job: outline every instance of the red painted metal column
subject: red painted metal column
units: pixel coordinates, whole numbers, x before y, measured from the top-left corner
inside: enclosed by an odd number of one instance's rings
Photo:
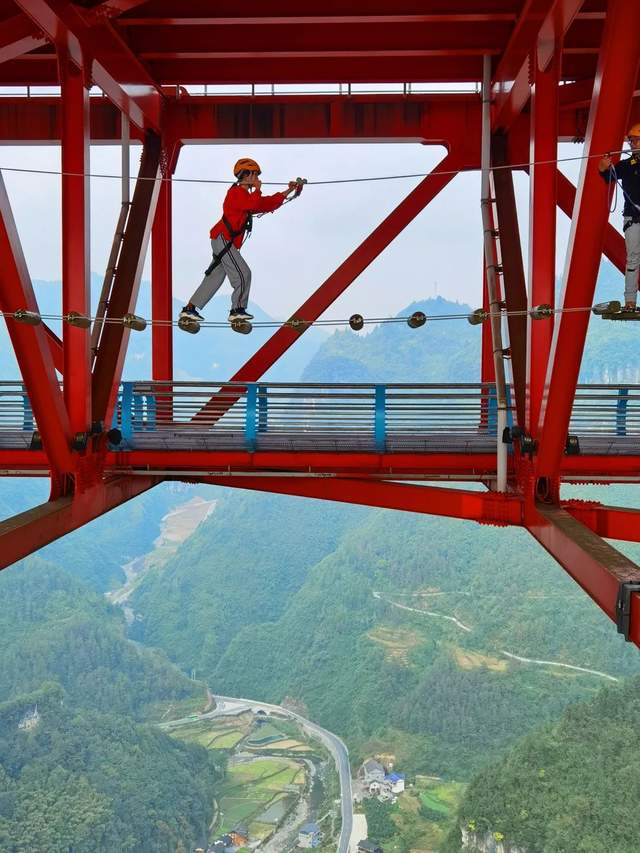
[[[152,230],[152,316],[154,324],[152,330],[152,375],[154,380],[173,380],[173,329],[170,324],[173,318],[172,293],[172,183],[171,178],[176,168],[179,151],[179,146],[175,144],[164,148],[162,164],[162,180]]]
[[[64,316],[73,312],[89,317],[91,308],[90,279],[89,177],[89,91],[85,85],[83,72],[72,62],[66,52],[60,51],[58,56],[62,109],[61,141],[62,189],[62,271],[63,275],[62,308]],[[63,323],[64,397],[73,434],[88,431],[91,417],[90,330],[76,327]]]
[[[541,69],[539,51],[536,47],[531,56],[533,79],[531,94],[530,143],[530,215],[529,248],[529,308],[542,304],[555,305],[556,202],[557,194],[556,166],[558,130],[558,93],[560,54],[556,48],[551,62],[545,70]],[[529,315],[527,340],[526,425],[530,435],[537,436],[540,410],[554,325],[553,317],[533,321]]]
[[[54,484],[60,487],[63,475],[70,473],[73,467],[72,455],[70,451],[71,435],[66,409],[55,372],[48,341],[43,325],[29,325],[5,317],[9,333],[21,373],[51,467]],[[23,309],[39,314],[39,310],[28,271],[4,182],[0,174],[0,294],[0,309],[10,314]]]
[[[135,310],[139,287],[159,191],[160,139],[150,131],[146,136],[137,180],[122,246],[116,275],[106,315],[106,322],[101,336],[93,372],[92,386],[93,396],[93,420],[110,423],[124,362],[130,330],[122,324],[122,317]]]
[[[630,24],[636,20],[636,3],[632,0],[611,0],[608,6],[595,81],[584,152],[590,157],[583,161],[567,257],[562,304],[564,309],[581,308],[592,304],[609,210],[607,203],[607,187],[598,174],[596,157],[600,154],[619,147],[625,131],[630,102],[635,85],[640,48],[635,27]],[[586,310],[561,314],[555,325],[541,415],[540,447],[536,465],[541,494],[554,489],[552,481],[557,477],[564,448],[590,314]]]

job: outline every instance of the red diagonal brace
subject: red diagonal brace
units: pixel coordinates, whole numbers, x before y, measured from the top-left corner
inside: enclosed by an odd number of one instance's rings
[[[640,583],[640,568],[577,520],[567,511],[557,506],[538,504],[527,512],[526,525],[529,531],[612,620],[616,621],[616,603],[621,583]],[[630,639],[640,647],[640,596],[634,593],[631,597]]]
[[[0,522],[0,569],[5,568],[42,547],[147,490],[159,482],[157,478],[139,476],[115,479],[93,487],[79,495],[61,497]]]
[[[216,485],[279,493],[384,508],[444,516],[497,525],[521,525],[523,501],[517,496],[387,482],[342,478],[337,479],[322,477],[318,478],[268,477],[232,477],[210,478],[204,480]]]
[[[161,148],[159,139],[154,133],[148,133],[145,142],[138,176],[122,246],[120,257],[94,367],[92,387],[93,403],[93,420],[110,424],[113,407],[122,372],[130,331],[121,323],[121,318],[134,311],[160,187],[159,172]]]
[[[46,40],[31,20],[25,14],[18,14],[4,20],[0,26],[0,63],[14,59],[46,44]]]
[[[626,250],[624,238],[611,224],[607,222],[604,232],[603,252],[619,271],[624,274],[626,263]],[[557,170],[557,201],[560,208],[568,217],[572,218],[577,189],[563,173]]]
[[[599,536],[626,541],[640,542],[640,510],[630,508],[614,507],[586,501],[563,502],[563,508],[579,521]]]
[[[331,305],[398,235],[435,197],[453,178],[459,162],[454,154],[448,154],[436,167],[383,221],[314,293],[294,314],[290,321],[300,319],[307,322],[299,326],[283,325],[236,373],[230,381],[256,381],[268,370]],[[196,418],[203,416],[211,417],[206,404]],[[226,409],[217,402],[216,412],[220,418]],[[227,394],[225,398],[229,407],[233,405],[234,399]]]
[[[10,319],[6,319],[8,329],[45,449],[55,477],[69,473],[73,467],[70,449],[71,431],[61,391],[57,380],[45,330],[42,325],[32,326]],[[21,309],[39,313],[38,307],[3,179],[0,174],[0,269],[0,310],[11,314]]]
[[[592,304],[602,250],[604,230],[608,219],[607,188],[598,173],[596,155],[618,148],[624,135],[631,97],[635,86],[640,50],[634,29],[627,26],[637,8],[632,0],[611,0],[605,24],[594,89],[585,146],[589,158],[583,161],[568,250],[562,304],[563,309],[581,308]],[[567,432],[590,314],[586,311],[562,313],[555,325],[546,383],[546,396],[541,409],[540,447],[537,463],[537,475],[551,480],[557,476],[566,440]]]

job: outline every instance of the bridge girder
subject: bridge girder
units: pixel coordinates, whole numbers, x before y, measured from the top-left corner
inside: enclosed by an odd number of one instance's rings
[[[112,319],[134,310],[139,278],[153,222],[153,319],[165,321],[171,318],[171,177],[182,144],[252,141],[329,142],[412,142],[443,146],[449,153],[433,177],[427,178],[296,313],[313,320],[453,177],[444,173],[480,167],[481,104],[478,93],[398,94],[192,96],[183,87],[190,83],[479,82],[485,55],[493,57],[493,131],[502,130],[502,164],[528,171],[530,161],[550,159],[558,141],[586,137],[590,156],[619,147],[627,117],[640,120],[637,47],[634,0],[530,0],[489,3],[485,11],[469,0],[457,0],[443,13],[416,15],[410,3],[374,3],[368,15],[345,13],[339,0],[325,0],[322,15],[301,13],[294,0],[277,0],[266,16],[259,0],[248,0],[241,12],[225,3],[205,18],[197,0],[156,3],[136,0],[76,4],[70,0],[0,0],[0,85],[61,85],[61,97],[0,98],[0,144],[61,143],[66,174],[63,184],[64,311],[88,312],[88,181],[77,173],[86,171],[88,143],[119,143],[124,126],[131,124],[132,139],[145,144],[139,189],[109,310]],[[385,482],[394,475],[426,478],[467,477],[493,483],[496,458],[482,454],[202,453],[171,451],[110,452],[105,437],[127,343],[127,331],[111,324],[100,342],[92,371],[88,331],[65,325],[61,341],[46,327],[7,321],[45,449],[0,450],[0,472],[12,475],[49,471],[53,485],[51,503],[0,525],[0,566],[6,565],[165,478],[201,479],[231,486],[305,495],[526,527],[613,619],[619,584],[640,579],[640,570],[600,540],[601,536],[637,540],[636,511],[560,501],[559,481],[640,481],[640,456],[566,456],[563,451],[586,330],[586,316],[566,313],[552,326],[511,322],[518,421],[540,440],[540,451],[531,458],[512,454],[508,494],[466,492]],[[606,221],[606,187],[586,168],[576,189],[554,167],[538,162],[531,170],[529,306],[553,298],[555,203],[574,219],[563,307],[589,304],[602,249],[620,270],[626,261],[622,238]],[[0,184],[0,308],[38,311],[6,194]],[[510,181],[502,174],[496,183],[496,226],[505,245],[505,296],[511,307],[525,304],[523,265]],[[243,382],[260,376],[300,335],[285,326],[236,374]],[[172,382],[171,330],[153,327],[153,377]],[[629,597],[629,638],[640,645],[639,595]],[[100,86],[107,98],[88,97],[89,85]],[[234,47],[236,32],[243,32],[243,50]],[[211,471],[224,469],[228,476],[211,479]]]

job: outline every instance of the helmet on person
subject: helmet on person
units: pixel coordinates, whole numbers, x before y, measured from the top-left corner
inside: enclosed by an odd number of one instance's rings
[[[630,128],[628,132],[627,137],[640,137],[640,123],[636,123]]]
[[[259,164],[251,158],[241,158],[236,163],[233,170],[234,175],[237,179],[242,172],[257,172],[258,176],[261,172]]]

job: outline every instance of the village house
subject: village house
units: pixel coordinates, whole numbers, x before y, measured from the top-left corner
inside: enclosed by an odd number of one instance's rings
[[[322,840],[322,833],[317,823],[308,823],[299,830],[298,843],[298,848],[315,848],[319,846]]]
[[[391,791],[395,794],[402,793],[405,789],[405,774],[393,772],[385,776],[385,783],[389,784]]]
[[[373,782],[383,783],[385,779],[385,770],[382,764],[373,759],[368,759],[362,766],[362,773],[365,784],[370,784]]]

